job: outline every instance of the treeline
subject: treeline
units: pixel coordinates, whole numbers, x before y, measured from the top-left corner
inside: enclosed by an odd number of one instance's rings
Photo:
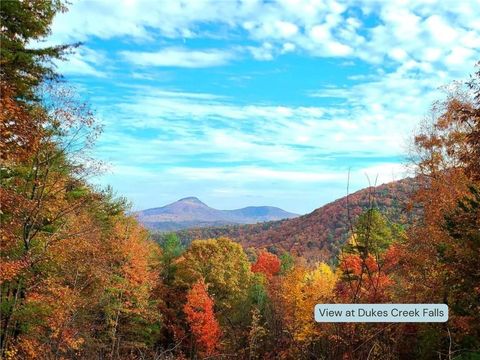
[[[64,9],[59,1],[8,1],[1,4],[1,172],[0,357],[6,359],[184,359],[206,358],[278,359],[479,359],[480,352],[480,71],[453,95],[435,106],[431,122],[426,124],[415,138],[412,160],[421,182],[411,201],[423,209],[422,217],[406,229],[389,221],[375,208],[367,210],[352,225],[335,267],[322,263],[311,265],[287,253],[273,254],[264,250],[246,249],[226,238],[193,241],[186,249],[174,235],[167,237],[160,245],[150,240],[148,233],[132,218],[126,215],[128,202],[114,196],[110,189],[94,189],[87,180],[100,166],[90,158],[91,145],[98,133],[93,114],[59,80],[49,62],[67,54],[69,46],[34,49],[27,47],[47,35],[54,14]],[[314,324],[313,305],[330,302],[448,303],[451,319],[444,324]]]

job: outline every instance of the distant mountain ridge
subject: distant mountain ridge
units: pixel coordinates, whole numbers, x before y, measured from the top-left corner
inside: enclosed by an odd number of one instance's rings
[[[203,239],[227,236],[241,243],[243,247],[266,248],[273,252],[287,251],[311,261],[331,261],[336,256],[348,237],[351,226],[362,212],[372,207],[379,209],[391,222],[407,225],[419,214],[419,209],[408,210],[410,206],[410,198],[412,194],[418,187],[418,181],[412,178],[408,178],[373,187],[366,188],[336,200],[321,207],[308,214],[291,219],[267,222],[261,224],[247,225],[233,225],[191,229],[176,232],[185,244],[195,239]]]
[[[162,231],[172,231],[197,227],[204,227],[228,225],[241,224],[252,224],[270,221],[293,218],[300,215],[288,212],[276,207],[266,206],[251,206],[239,209],[231,210],[219,210],[210,207],[195,197],[187,197],[162,207],[148,209],[139,211],[134,214],[139,221],[148,229]]]

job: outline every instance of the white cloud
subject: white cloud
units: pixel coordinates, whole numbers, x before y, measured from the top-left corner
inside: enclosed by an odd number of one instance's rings
[[[425,25],[428,30],[433,38],[439,43],[444,45],[449,44],[453,42],[457,39],[458,35],[457,31],[449,25],[447,23],[441,16],[436,15],[432,15],[425,20]]]
[[[386,83],[373,83],[370,88],[365,85],[351,90],[331,89],[334,95],[348,99],[353,110],[317,107],[274,106],[261,104],[240,105],[232,103],[231,99],[205,93],[187,93],[143,87],[132,88],[132,94],[117,99],[118,103],[103,110],[107,114],[116,114],[106,125],[114,124],[118,135],[111,132],[103,137],[100,152],[111,157],[105,160],[142,164],[146,166],[182,163],[197,158],[215,162],[263,163],[267,167],[297,166],[301,164],[331,162],[339,156],[345,159],[342,163],[348,165],[348,156],[364,154],[366,159],[374,154],[395,157],[404,152],[402,147],[409,130],[418,120],[418,110],[424,102],[419,102],[416,93],[405,99],[394,99],[398,94],[392,94],[382,100],[379,94],[388,89],[393,89],[396,80],[392,78]],[[399,108],[409,106],[410,112],[397,113],[388,107],[388,103],[393,101]],[[137,133],[149,132],[148,139],[126,134],[123,129]],[[122,153],[117,157],[114,153],[119,140],[122,144]],[[416,82],[412,81],[407,84],[414,88]]]
[[[282,49],[282,53],[292,52],[294,51],[296,47],[295,44],[291,43],[285,43],[284,45],[283,43]]]
[[[399,62],[405,60],[408,56],[408,55],[404,49],[398,48],[394,48],[389,52],[389,56],[393,59],[399,61]]]
[[[330,39],[330,32],[327,26],[323,25],[316,25],[310,29],[310,35],[311,39],[317,42],[321,43],[326,41]]]
[[[213,181],[251,183],[256,183],[264,181],[286,181],[292,184],[305,183],[314,183],[339,182],[344,183],[348,178],[348,170],[336,171],[323,168],[314,168],[295,170],[283,170],[254,166],[220,167],[190,167],[170,167],[163,171],[169,178],[181,178],[187,181],[205,181],[203,180]],[[363,167],[350,171],[350,178],[353,184],[367,183],[367,185],[378,185],[400,179],[408,175],[407,171],[404,166],[396,163],[382,163],[373,166]],[[131,175],[148,178],[154,177],[158,174],[158,170],[148,170],[132,166],[115,166],[115,173],[126,176]]]
[[[134,64],[142,66],[174,67],[197,68],[226,65],[233,57],[232,52],[217,49],[195,50],[190,50],[183,48],[170,47],[154,52],[146,52],[124,51],[120,53],[126,60]]]
[[[219,26],[223,30],[215,35],[237,42],[231,46],[239,48],[247,46],[238,41],[237,30],[243,29],[255,44],[249,44],[247,49],[256,60],[270,60],[284,52],[301,51],[318,57],[341,57],[358,58],[369,63],[381,63],[387,56],[400,63],[408,57],[420,63],[425,62],[424,68],[430,71],[445,71],[453,77],[465,75],[461,70],[471,66],[473,61],[480,56],[480,31],[477,0],[386,1],[380,0],[351,0],[345,1],[327,0],[320,2],[308,0],[281,0],[266,2],[253,0],[225,1],[208,0],[181,2],[154,2],[147,0],[132,1],[120,4],[112,0],[105,0],[100,2],[74,1],[69,12],[57,16],[54,21],[52,41],[61,42],[81,41],[97,37],[103,39],[119,37],[129,38],[140,43],[156,41],[159,37],[176,39],[211,37],[214,32],[211,27]],[[232,60],[232,54],[213,49],[201,50],[188,50],[180,48],[167,48],[156,53],[142,52],[136,60],[133,52],[131,61],[159,66],[201,67],[223,65]],[[452,45],[463,48],[462,53],[467,55],[462,62],[458,51],[449,55]],[[372,26],[365,19],[366,15],[377,20]],[[203,29],[202,24],[209,24],[210,30]],[[428,47],[436,50],[425,51]]]
[[[354,181],[358,183],[358,179],[361,178],[362,173],[368,179],[370,183],[369,185],[378,185],[401,179],[411,175],[407,170],[404,165],[396,163],[382,163],[362,168],[357,170],[351,174]]]
[[[169,169],[167,172],[175,176],[197,180],[211,180],[222,179],[228,181],[240,180],[243,182],[256,182],[264,180],[288,181],[293,183],[312,182],[339,181],[344,179],[344,174],[340,173],[332,172],[327,173],[323,172],[290,171],[270,169],[263,167],[241,167],[229,168],[200,168],[178,167]]]
[[[428,62],[434,62],[441,58],[443,52],[442,51],[440,48],[436,48],[428,47],[424,49],[422,53],[422,59]]]
[[[280,21],[276,21],[275,23],[276,27],[283,38],[284,37],[289,37],[295,35],[298,31],[298,27],[294,24],[290,22]]]
[[[274,56],[273,52],[274,52],[273,46],[269,43],[264,43],[259,47],[255,47],[251,46],[247,47],[254,59],[261,61],[266,61],[273,60]]]
[[[105,71],[101,70],[106,68],[108,62],[105,55],[102,53],[91,49],[87,47],[81,47],[74,50],[73,54],[70,56],[68,61],[57,61],[56,63],[59,73],[67,75],[80,75],[98,77],[105,77],[106,75]]]
[[[446,63],[450,65],[462,65],[464,64],[466,59],[471,59],[471,61],[473,61],[475,52],[471,49],[463,47],[458,46],[454,46],[448,56],[446,58]]]

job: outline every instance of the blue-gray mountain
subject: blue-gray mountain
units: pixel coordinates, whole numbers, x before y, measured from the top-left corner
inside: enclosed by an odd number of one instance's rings
[[[172,231],[192,228],[239,224],[252,224],[277,220],[294,218],[300,215],[288,212],[276,207],[266,206],[251,206],[234,210],[219,210],[210,207],[195,197],[187,197],[165,206],[136,212],[135,215],[142,224],[149,229],[160,231]]]

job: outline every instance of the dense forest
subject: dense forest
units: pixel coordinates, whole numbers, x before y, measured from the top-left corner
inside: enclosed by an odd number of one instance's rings
[[[183,244],[189,244],[192,240],[219,237],[228,237],[241,243],[244,248],[266,248],[270,252],[279,255],[283,252],[288,252],[295,256],[303,258],[312,263],[320,261],[334,263],[348,237],[352,226],[363,212],[372,208],[379,210],[388,222],[397,224],[406,228],[420,216],[421,210],[411,199],[412,195],[418,190],[417,180],[412,177],[377,186],[372,186],[361,190],[325,205],[309,214],[297,218],[253,224],[239,225],[229,225],[210,227],[201,227],[177,231],[175,232]],[[161,241],[165,237],[165,233],[153,231],[152,236],[156,241]]]
[[[78,99],[52,65],[54,60],[62,59],[78,44],[33,49],[28,45],[47,37],[54,14],[66,10],[60,1],[1,1],[1,169],[0,359],[426,359],[480,359],[480,70],[433,106],[432,114],[412,140],[411,165],[416,173],[416,188],[409,197],[412,211],[422,210],[407,227],[395,223],[374,204],[357,216],[347,228],[335,262],[311,262],[281,249],[272,254],[259,243],[247,248],[225,237],[192,241],[186,248],[173,233],[157,244],[129,213],[128,203],[108,188],[99,190],[87,181],[102,168],[92,157],[92,146],[101,131],[89,106]],[[449,307],[449,322],[437,324],[360,323],[340,324],[318,324],[313,321],[313,306],[318,303],[446,303]]]

